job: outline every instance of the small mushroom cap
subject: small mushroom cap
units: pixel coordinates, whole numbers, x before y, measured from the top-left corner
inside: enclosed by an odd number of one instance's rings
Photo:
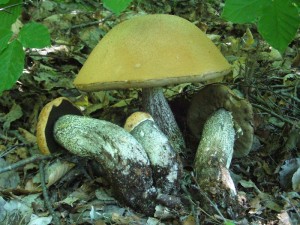
[[[235,128],[237,135],[234,146],[234,157],[242,157],[248,154],[252,146],[254,129],[253,128],[253,112],[251,104],[245,99],[243,99],[235,95],[227,86],[218,84],[212,84],[204,87],[192,98],[190,106],[188,110],[187,119],[188,126],[190,129],[193,135],[200,138],[201,134],[204,124],[210,115],[217,110],[221,108],[231,112],[234,122]]]
[[[133,18],[119,24],[107,33],[94,49],[83,66],[73,84],[79,89],[85,91],[93,91],[137,87],[142,88],[147,87],[162,86],[172,84],[188,82],[199,82],[222,77],[231,71],[231,67],[224,57],[213,43],[199,28],[189,21],[177,16],[162,14],[155,14],[151,15],[146,15]]]
[[[36,137],[37,135],[37,143],[40,150],[43,154],[49,154],[57,151],[57,150],[63,148],[58,145],[54,139],[53,133],[54,125],[58,118],[64,115],[70,114],[79,115],[83,115],[79,108],[74,105],[67,99],[63,97],[59,97],[48,103],[44,107],[41,111],[38,119]]]
[[[127,132],[131,132],[134,128],[144,121],[149,120],[150,120],[154,121],[152,117],[149,113],[143,112],[134,112],[127,118],[125,123],[124,128]]]

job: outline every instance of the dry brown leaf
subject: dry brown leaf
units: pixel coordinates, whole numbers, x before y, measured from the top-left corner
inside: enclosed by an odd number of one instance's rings
[[[53,164],[47,169],[47,187],[49,187],[55,183],[63,177],[69,170],[75,166],[75,164],[74,163],[57,161]]]

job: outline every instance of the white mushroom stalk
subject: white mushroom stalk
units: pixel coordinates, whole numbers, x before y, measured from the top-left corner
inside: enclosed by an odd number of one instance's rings
[[[177,153],[184,152],[185,148],[186,148],[184,139],[168,103],[164,96],[162,87],[157,87],[155,88],[143,88],[142,91],[143,109],[150,114],[154,118],[155,122],[161,130],[168,138],[173,148]]]
[[[160,193],[169,194],[176,194],[180,187],[179,182],[181,177],[182,171],[182,167],[181,162],[171,146],[167,136],[158,128],[150,114],[142,112],[136,112],[131,115],[126,121],[124,128],[133,135],[144,148],[150,160],[153,173],[153,179],[156,187]]]
[[[231,195],[232,196],[236,195],[236,190],[228,170],[232,159],[233,154],[233,150],[235,138],[235,132],[231,113],[223,109],[219,109],[209,117],[204,126],[201,139],[197,151],[195,159],[195,168],[196,176],[199,186],[205,191],[209,193],[216,191],[221,192],[220,190],[225,190],[230,191]]]
[[[60,145],[72,153],[83,157],[87,157],[95,160],[99,162],[99,167],[102,167],[106,174],[106,177],[110,183],[117,199],[136,210],[144,213],[148,215],[153,215],[157,193],[156,189],[153,185],[152,175],[152,171],[148,157],[141,144],[129,133],[122,128],[109,122],[86,117],[71,115],[66,115],[59,118],[55,124],[54,129],[54,138]]]

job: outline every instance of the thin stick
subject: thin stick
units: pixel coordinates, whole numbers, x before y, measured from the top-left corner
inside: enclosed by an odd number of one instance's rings
[[[185,193],[190,204],[191,209],[195,220],[195,225],[200,225],[199,216],[198,210],[197,210],[199,206],[199,205],[194,202],[193,201],[191,196],[190,195],[190,194],[185,186],[186,185],[181,185],[181,187],[184,192]]]
[[[0,168],[0,174],[5,172],[13,170],[23,166],[29,163],[31,163],[37,161],[53,158],[55,156],[53,155],[35,155],[31,157],[17,162],[18,163],[15,163],[3,168]]]
[[[260,105],[253,103],[251,103],[252,105],[253,106],[266,112],[270,114],[275,117],[276,117],[281,120],[290,124],[298,128],[300,127],[296,124],[296,122],[283,117],[268,109]]]
[[[46,206],[48,210],[52,216],[53,220],[53,224],[58,225],[60,225],[61,224],[59,219],[56,214],[52,206],[48,193],[47,188],[45,182],[44,164],[44,160],[42,160],[39,164],[39,169],[41,184],[43,192],[44,201]]]
[[[24,3],[15,3],[17,4],[13,4],[2,8],[0,8],[0,11],[3,11],[10,14],[13,14],[6,9],[8,9],[16,6],[26,4]]]
[[[72,27],[66,29],[75,29],[82,28],[90,26],[96,25],[100,23],[104,23],[107,20],[113,16],[113,13],[110,13],[109,15],[104,18],[100,20],[90,22],[82,24],[72,26]]]
[[[215,210],[220,217],[223,221],[226,221],[225,217],[223,215],[216,204],[208,197],[206,193],[202,190],[194,176],[192,176],[192,178],[194,181],[198,190],[199,190],[199,192],[210,204]]]

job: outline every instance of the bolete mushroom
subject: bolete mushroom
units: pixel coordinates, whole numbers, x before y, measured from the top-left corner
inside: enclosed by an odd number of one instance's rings
[[[213,189],[217,187],[221,184],[228,186],[228,180],[224,183],[223,176],[227,177],[229,173],[227,171],[231,163],[233,153],[233,149],[235,136],[235,132],[231,113],[223,109],[219,109],[210,115],[206,121],[204,125],[202,134],[195,158],[195,165],[194,165],[196,176],[198,183],[203,190],[207,191]],[[229,189],[235,194],[235,189]]]
[[[84,64],[73,84],[79,89],[85,91],[94,91],[114,89],[135,88],[142,88],[143,96],[142,95],[144,111],[149,112],[160,128],[168,137],[175,151],[180,153],[185,147],[184,140],[176,122],[173,114],[163,94],[162,86],[187,82],[199,82],[221,77],[229,73],[231,69],[229,64],[216,47],[196,25],[178,16],[161,14],[154,14],[135,17],[119,24],[106,34],[94,49]]]
[[[119,201],[136,210],[144,213],[148,215],[153,215],[155,206],[155,199],[157,195],[157,189],[153,186],[152,169],[148,157],[141,144],[129,133],[122,128],[114,124],[107,121],[80,116],[80,110],[65,98],[58,98],[47,104],[41,111],[37,127],[37,137],[40,150],[45,154],[49,154],[56,151],[62,147],[70,152],[79,156],[94,159],[99,163],[99,167],[105,171],[106,177],[112,187],[114,194]]]
[[[211,84],[206,86],[205,86],[197,93],[193,96],[188,111],[187,116],[187,120],[188,126],[194,136],[200,138],[203,128],[204,124],[210,115],[216,111],[222,108],[232,113],[233,120],[236,134],[233,157],[241,157],[246,156],[249,152],[252,146],[254,129],[253,128],[253,112],[251,104],[247,100],[242,98],[238,96],[225,85],[217,84]]]
[[[196,152],[194,169],[198,183],[202,190],[206,192],[210,198],[213,198],[216,203],[222,207],[230,208],[235,212],[241,210],[237,200],[237,193],[233,181],[229,172],[229,168],[233,156],[240,157],[247,155],[251,149],[253,138],[253,114],[251,105],[248,101],[237,96],[225,85],[217,84],[212,84],[204,87],[193,97],[189,108],[187,117],[189,126],[193,134],[198,136],[201,139]]]

